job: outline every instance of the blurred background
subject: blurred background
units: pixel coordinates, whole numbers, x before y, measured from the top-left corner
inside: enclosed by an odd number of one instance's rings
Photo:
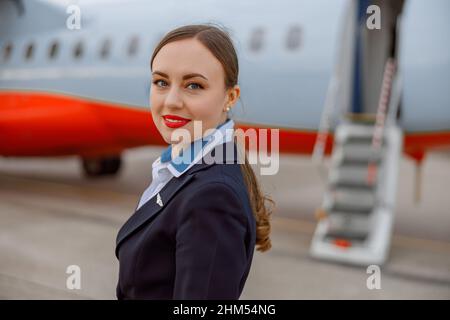
[[[261,164],[253,165],[264,191],[276,201],[272,224],[272,249],[266,253],[255,252],[252,268],[241,299],[450,299],[450,107],[450,49],[448,43],[450,4],[447,0],[420,1],[321,0],[243,1],[167,1],[163,2],[106,0],[98,1],[0,0],[0,299],[114,299],[119,267],[114,253],[117,231],[133,213],[141,194],[151,181],[151,165],[166,146],[152,121],[149,104],[150,84],[150,56],[159,39],[172,28],[191,23],[214,23],[226,28],[234,42],[239,56],[241,100],[230,114],[240,129],[279,129],[279,145],[271,153],[280,157],[275,175],[261,175]],[[69,289],[67,268],[73,264],[81,269],[81,289]]]

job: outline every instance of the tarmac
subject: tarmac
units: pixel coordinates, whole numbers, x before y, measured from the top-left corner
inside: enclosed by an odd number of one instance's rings
[[[114,254],[115,240],[118,230],[132,213],[142,192],[151,181],[151,164],[163,149],[158,147],[146,147],[125,151],[124,166],[118,176],[93,179],[83,178],[78,158],[0,158],[0,299],[115,299],[115,291],[118,275],[118,262]],[[421,201],[416,204],[414,198],[414,184],[415,166],[409,158],[403,158],[400,167],[394,233],[388,262],[381,267],[381,289],[369,290],[365,282],[370,275],[365,268],[317,260],[310,257],[309,248],[315,225],[314,210],[321,204],[324,186],[317,169],[308,156],[280,155],[280,170],[276,176],[259,176],[263,190],[275,200],[276,208],[272,222],[272,249],[264,253],[255,251],[252,267],[241,299],[450,299],[450,152],[435,152],[427,155],[422,172]],[[67,289],[66,282],[69,276],[66,271],[71,264],[81,268],[81,289]]]

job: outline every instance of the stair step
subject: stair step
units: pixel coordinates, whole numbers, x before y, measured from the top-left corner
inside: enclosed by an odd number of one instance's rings
[[[331,231],[326,233],[324,237],[326,241],[342,240],[340,241],[345,240],[351,242],[357,241],[362,242],[363,242],[367,239],[368,235],[367,233],[358,232],[346,231],[339,231],[335,230],[337,231]]]
[[[376,204],[376,198],[374,193],[366,190],[338,189],[331,193],[331,197],[326,200],[324,204],[324,209],[329,212],[333,211],[366,214],[368,214],[372,212]]]
[[[370,219],[366,216],[355,216],[351,214],[339,215],[334,214],[328,216],[328,229],[326,233],[326,237],[336,239],[342,240],[353,241],[357,240],[362,241],[366,238],[370,231]]]
[[[337,216],[343,216],[347,217],[354,216],[366,216],[370,215],[373,211],[374,210],[360,211],[347,211],[329,210],[331,211],[327,211],[327,213],[328,217]]]
[[[376,151],[373,150],[372,146],[363,144],[347,144],[342,146],[335,152],[335,156],[334,161],[341,165],[348,164],[348,165],[353,164],[369,163],[369,161],[373,161],[375,163],[380,163],[382,159],[383,155],[383,147]]]
[[[346,143],[356,143],[367,144],[371,145],[371,144],[373,140],[373,135],[371,134],[367,134],[369,135],[364,135],[360,136],[354,135],[348,137],[343,141],[341,142]],[[384,137],[382,140],[382,144],[384,144],[386,143],[386,139]]]
[[[368,165],[351,166],[345,165],[336,168],[330,172],[330,177],[329,181],[331,186],[335,188],[353,188],[373,189],[375,186],[375,184],[369,184],[367,181],[368,169]],[[376,181],[373,182],[376,183]]]
[[[359,206],[351,204],[342,204],[338,203],[328,209],[331,211],[344,211],[355,214],[362,214],[367,215],[371,214],[374,209],[374,207],[364,206]]]
[[[357,183],[339,182],[330,182],[330,185],[329,185],[332,190],[346,189],[353,190],[359,190],[370,191],[375,192],[376,184],[377,183],[372,184],[366,183],[365,184],[361,183]]]
[[[344,143],[348,142],[353,143],[357,143],[372,144],[373,137],[375,132],[375,127],[373,124],[372,126],[365,124],[356,124],[345,124],[339,127],[336,133],[336,141],[339,143]],[[382,139],[383,146],[387,141],[387,136],[388,132],[383,130]]]

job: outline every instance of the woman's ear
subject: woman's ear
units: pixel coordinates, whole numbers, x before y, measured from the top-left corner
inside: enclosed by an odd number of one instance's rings
[[[231,107],[233,105],[236,103],[240,95],[240,87],[237,85],[236,85],[232,88],[228,89],[228,101],[227,105]]]

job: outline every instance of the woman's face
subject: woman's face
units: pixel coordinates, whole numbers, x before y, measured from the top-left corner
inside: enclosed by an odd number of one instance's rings
[[[179,128],[188,130],[192,141],[200,138],[198,131],[194,137],[194,121],[201,121],[202,127],[201,136],[208,129],[217,127],[221,123],[227,119],[225,109],[229,102],[227,91],[225,87],[225,75],[222,65],[215,57],[202,43],[195,39],[184,39],[165,44],[154,58],[152,68],[152,82],[150,96],[150,103],[153,120],[160,133],[166,142],[170,144],[180,142],[170,138],[172,133]],[[168,120],[166,116],[175,116],[187,119],[187,121],[176,122]]]

